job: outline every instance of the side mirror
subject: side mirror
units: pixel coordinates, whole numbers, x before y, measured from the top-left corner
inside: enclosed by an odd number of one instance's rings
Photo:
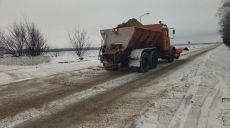
[[[101,40],[101,46],[104,46],[104,40]]]
[[[173,35],[175,35],[175,29],[172,30]]]

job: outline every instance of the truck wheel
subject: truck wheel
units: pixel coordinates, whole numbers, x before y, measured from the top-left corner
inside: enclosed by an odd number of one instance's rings
[[[158,61],[158,56],[156,51],[152,51],[150,54],[150,68],[153,69],[157,67]]]
[[[174,61],[175,47],[170,47],[169,55],[167,61],[168,59],[169,64],[170,63]]]
[[[140,67],[138,69],[139,72],[147,72],[149,69],[149,65],[150,61],[149,63],[150,59],[149,54],[147,52],[143,52],[141,56]]]
[[[170,55],[168,57],[168,62],[170,63],[174,61],[174,56]]]

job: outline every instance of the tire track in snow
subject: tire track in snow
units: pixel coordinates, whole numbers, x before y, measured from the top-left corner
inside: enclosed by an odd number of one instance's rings
[[[210,57],[213,53],[214,52],[209,52],[206,56],[202,61],[202,62],[197,71],[198,71],[196,76],[197,77],[193,78],[195,83],[191,86],[186,94],[186,95],[177,111],[172,119],[169,124],[168,128],[183,128],[187,126],[186,122],[189,116],[189,114],[191,111],[195,98],[196,95],[200,85],[202,84],[201,81],[201,77],[199,75],[203,72],[202,68],[206,66],[205,63]],[[203,120],[201,121],[207,121],[206,118],[202,118],[202,117],[207,116],[207,112],[205,110],[204,113],[200,113],[202,114],[200,118]],[[200,122],[196,125],[200,127],[198,128],[203,128],[203,122]],[[209,102],[211,102],[210,99],[206,99],[208,100],[206,101],[208,104],[206,104],[205,108],[210,106],[209,105]]]

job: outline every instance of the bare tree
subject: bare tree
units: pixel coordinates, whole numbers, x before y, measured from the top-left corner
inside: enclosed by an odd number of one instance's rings
[[[81,59],[81,58],[83,59],[84,54],[88,51],[91,46],[92,42],[90,39],[90,37],[88,35],[87,31],[84,29],[79,27],[79,26],[75,28],[74,28],[72,32],[69,32],[68,37],[69,35],[69,40],[71,44],[74,49],[77,56]]]
[[[224,43],[230,47],[230,35],[229,37],[230,33],[230,0],[226,0],[222,1],[224,2],[221,8],[219,9],[218,14],[220,17],[221,32],[223,40]]]
[[[7,52],[15,56],[22,56],[24,54],[23,51],[25,47],[25,45],[27,34],[25,26],[24,27],[23,23],[14,23],[10,29],[9,27],[9,35],[5,37],[5,45]]]
[[[38,28],[36,28],[35,24],[31,23],[26,23],[26,27],[28,35],[27,39],[25,45],[26,43],[26,54],[29,55],[34,56],[38,56],[45,52],[48,48],[48,45],[46,44],[46,40],[44,36],[43,36]]]
[[[5,38],[5,45],[7,52],[15,56],[20,56],[24,55],[37,56],[42,54],[48,47],[46,43],[46,39],[45,38],[40,31],[35,25],[34,23],[31,23],[25,20],[25,21],[17,23],[16,22],[9,28],[9,32],[7,36]]]

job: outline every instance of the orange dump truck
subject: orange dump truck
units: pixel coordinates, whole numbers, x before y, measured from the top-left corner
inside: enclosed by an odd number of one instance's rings
[[[180,53],[175,47],[170,44],[169,28],[165,24],[159,23],[160,24],[140,25],[130,25],[132,26],[121,24],[123,25],[119,25],[115,28],[111,29],[105,29],[100,31],[103,39],[102,45],[100,51],[99,57],[104,66],[108,70],[117,70],[121,67],[125,67],[137,69],[140,72],[145,72],[152,68],[156,68],[158,63],[158,58],[165,59],[169,62],[173,62],[175,57],[177,59]],[[173,35],[175,34],[175,30],[173,28]]]

